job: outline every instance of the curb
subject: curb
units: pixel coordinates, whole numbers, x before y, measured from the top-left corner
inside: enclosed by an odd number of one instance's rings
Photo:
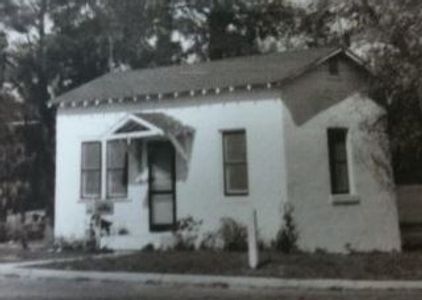
[[[186,286],[225,288],[296,289],[313,290],[422,290],[422,281],[380,281],[323,279],[309,280],[256,277],[221,276],[172,274],[144,273],[116,272],[71,271],[26,268],[19,268],[13,267],[4,267],[0,269],[0,276],[8,278],[23,278],[56,280],[93,281],[120,282],[159,285]]]

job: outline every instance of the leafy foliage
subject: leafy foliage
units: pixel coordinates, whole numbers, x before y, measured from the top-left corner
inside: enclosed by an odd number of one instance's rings
[[[221,219],[221,225],[219,231],[218,229],[218,234],[221,238],[223,242],[223,250],[230,251],[246,251],[248,247],[247,242],[247,227],[235,221],[234,219],[225,217]]]
[[[175,240],[175,244],[174,249],[177,250],[187,251],[188,250],[194,250],[196,245],[195,244],[198,238],[198,235],[202,221],[195,220],[192,216],[188,216],[185,218],[183,218],[177,221],[176,229],[173,233]]]
[[[297,249],[298,232],[293,218],[293,210],[294,212],[293,205],[287,204],[284,206],[283,219],[283,226],[277,234],[276,239],[274,243],[275,248],[286,254],[288,254]]]
[[[320,1],[323,11],[330,11],[341,18],[343,26],[343,30],[353,37],[353,46],[364,55],[375,76],[371,86],[371,95],[383,105],[387,111],[388,134],[392,152],[396,183],[413,183],[422,182],[422,149],[421,145],[422,133],[422,116],[420,107],[422,92],[422,42],[420,38],[420,33],[422,29],[422,21],[421,16],[422,2],[414,0],[396,0],[390,1],[374,0],[332,1]]]

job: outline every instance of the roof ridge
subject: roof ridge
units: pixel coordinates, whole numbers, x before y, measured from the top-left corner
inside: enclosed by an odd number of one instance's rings
[[[116,73],[137,72],[142,71],[155,70],[159,70],[172,68],[183,67],[196,67],[201,65],[205,65],[219,63],[226,63],[235,62],[241,60],[257,58],[263,58],[271,56],[276,56],[303,52],[316,51],[321,51],[325,50],[334,52],[340,50],[340,47],[312,47],[310,48],[295,49],[284,51],[278,51],[263,53],[258,53],[250,55],[236,56],[221,58],[213,60],[200,61],[192,63],[182,63],[166,65],[158,66],[154,67],[138,68],[114,72],[109,72],[102,75],[99,78],[105,75]]]

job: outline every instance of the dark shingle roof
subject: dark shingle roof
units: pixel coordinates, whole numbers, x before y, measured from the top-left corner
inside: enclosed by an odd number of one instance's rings
[[[261,84],[282,81],[299,72],[320,59],[332,54],[337,49],[329,48],[314,49],[250,56],[213,61],[189,65],[183,65],[109,73],[70,91],[52,100],[52,104],[88,101],[138,96],[176,93],[180,93],[193,90],[198,91],[205,89],[222,88]]]

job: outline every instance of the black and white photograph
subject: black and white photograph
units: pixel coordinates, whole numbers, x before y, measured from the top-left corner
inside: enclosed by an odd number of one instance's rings
[[[243,299],[248,300],[389,300],[422,299],[422,2],[418,0],[0,0],[0,300],[104,299],[109,300]]]

